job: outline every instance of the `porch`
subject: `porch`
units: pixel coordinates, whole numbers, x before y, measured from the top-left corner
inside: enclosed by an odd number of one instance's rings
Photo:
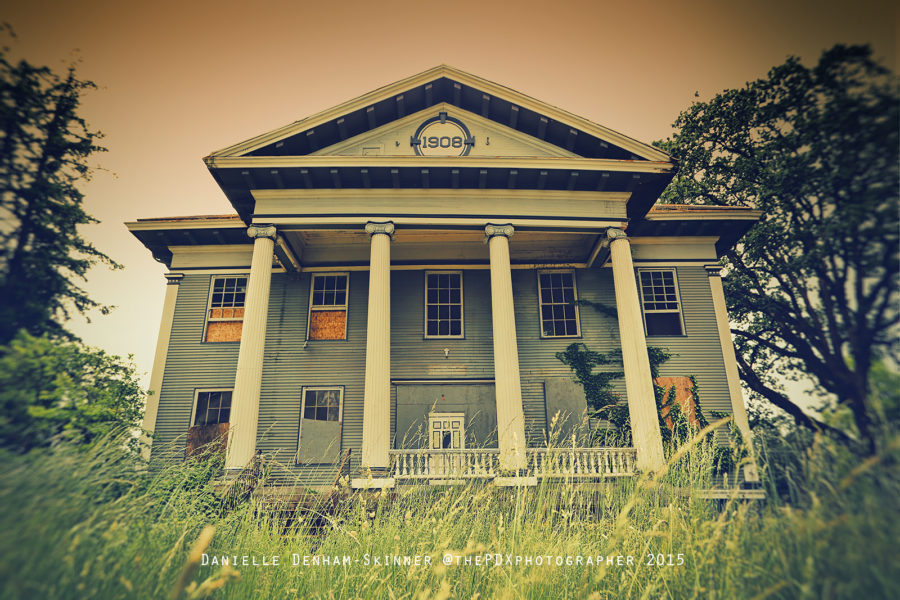
[[[395,449],[389,451],[389,468],[368,478],[356,478],[351,481],[354,488],[390,488],[402,484],[436,485],[445,484],[461,484],[473,480],[492,481],[497,485],[535,485],[541,480],[563,480],[600,481],[610,478],[631,476],[635,474],[636,449],[632,448],[599,447],[595,448],[525,448],[525,458],[522,468],[511,470],[501,468],[500,450],[496,448],[476,449]]]

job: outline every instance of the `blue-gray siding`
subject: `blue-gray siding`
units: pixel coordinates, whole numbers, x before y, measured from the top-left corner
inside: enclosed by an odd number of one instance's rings
[[[335,470],[321,467],[305,469],[296,466],[302,386],[344,386],[341,449],[352,449],[354,469],[359,464],[362,435],[368,272],[351,271],[346,341],[310,341],[305,349],[310,275],[272,274],[258,433],[260,450],[275,458],[282,481],[299,476],[304,484],[330,483]],[[424,339],[424,271],[392,271],[391,376],[393,380],[493,379],[493,359],[489,270],[464,270],[464,339]],[[154,457],[182,458],[196,388],[233,388],[239,343],[203,343],[202,338],[211,275],[187,274],[180,285],[159,405]],[[608,352],[619,346],[619,331],[615,319],[589,306],[580,306],[580,338],[541,339],[536,271],[514,270],[512,276],[526,433],[530,445],[540,445],[546,437],[547,419],[543,383],[549,377],[571,377],[571,371],[554,356],[575,341],[597,351]],[[703,266],[676,268],[686,335],[648,338],[648,344],[668,348],[674,355],[661,369],[661,375],[695,375],[701,389],[703,409],[730,412],[730,404],[709,285]],[[576,281],[579,298],[613,307],[615,303],[611,268],[577,270]],[[396,389],[392,389],[392,433],[396,426]],[[616,390],[625,399],[624,381],[617,381]]]

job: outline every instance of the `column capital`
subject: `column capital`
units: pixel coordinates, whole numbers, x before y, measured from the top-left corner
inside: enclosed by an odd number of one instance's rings
[[[503,236],[509,238],[514,234],[514,227],[510,224],[505,224],[501,225],[488,223],[485,227],[485,232],[486,240],[496,236]]]
[[[619,239],[628,240],[628,237],[624,230],[617,228],[611,228],[606,229],[606,234],[607,238],[610,243]]]
[[[255,239],[258,238],[269,238],[274,240],[276,233],[276,227],[273,225],[252,225],[248,227],[247,232],[248,237]]]
[[[395,230],[394,224],[392,221],[382,222],[376,222],[370,221],[366,223],[365,230],[370,236],[370,237],[377,234],[384,234],[392,237]]]
[[[164,275],[167,281],[167,285],[179,285],[184,276],[184,273],[167,273]]]
[[[716,264],[712,264],[708,265],[704,265],[708,277],[721,277],[721,270],[724,268],[720,265]]]

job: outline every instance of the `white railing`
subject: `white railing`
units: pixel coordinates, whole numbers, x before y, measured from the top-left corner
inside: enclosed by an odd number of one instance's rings
[[[402,449],[390,451],[391,460],[390,477],[397,479],[458,479],[493,478],[499,472],[499,451],[495,449],[466,449],[462,450],[450,449],[430,450]]]
[[[527,448],[526,453],[528,475],[540,477],[562,477],[595,478],[630,476],[634,474],[636,451],[632,448],[608,448]]]
[[[425,449],[401,449],[390,451],[391,462],[388,476],[399,480],[470,479],[491,479],[500,474],[498,449],[433,450]],[[545,478],[600,478],[634,475],[635,452],[634,448],[526,448],[526,468],[518,475]]]

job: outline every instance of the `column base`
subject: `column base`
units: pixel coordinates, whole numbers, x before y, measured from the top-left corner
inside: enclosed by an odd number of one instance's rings
[[[515,476],[511,477],[495,477],[493,480],[493,484],[498,487],[532,487],[537,485],[537,477]]]
[[[355,478],[351,480],[351,487],[354,489],[393,489],[396,485],[396,480],[393,478],[379,478],[375,479],[371,478]]]
[[[225,468],[223,478],[224,481],[231,481],[237,478],[241,473],[244,469],[239,467],[237,468]]]

